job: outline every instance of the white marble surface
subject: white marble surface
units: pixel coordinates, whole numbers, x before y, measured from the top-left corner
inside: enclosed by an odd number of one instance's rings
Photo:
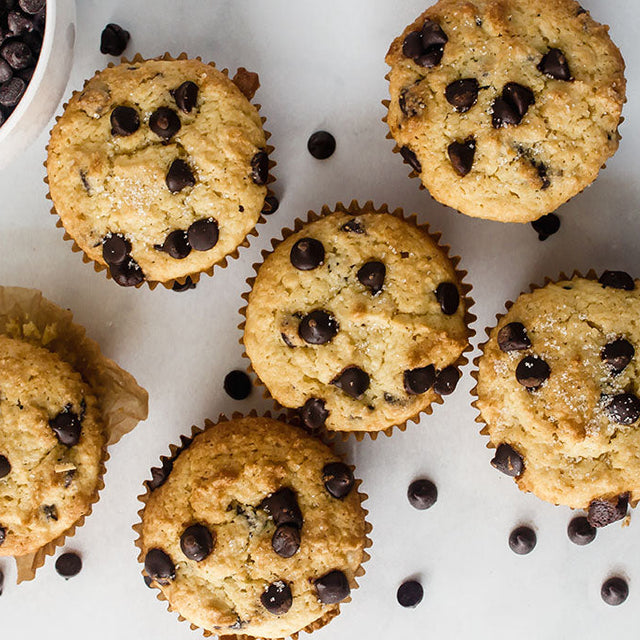
[[[223,412],[268,406],[257,394],[245,402],[233,402],[222,390],[223,376],[232,368],[243,366],[237,326],[245,283],[259,254],[294,218],[327,202],[373,199],[420,214],[461,255],[474,289],[477,343],[496,313],[530,283],[572,269],[626,269],[638,276],[640,184],[637,177],[640,123],[638,84],[640,57],[637,0],[583,0],[596,18],[609,23],[628,64],[629,87],[621,149],[593,186],[561,209],[562,227],[558,234],[542,244],[529,226],[509,226],[463,217],[430,200],[391,149],[380,101],[387,96],[384,55],[393,37],[425,8],[422,0],[326,0],[319,2],[224,0],[78,0],[76,57],[67,94],[110,60],[99,53],[99,34],[106,23],[115,20],[133,33],[129,51],[149,56],[185,51],[230,68],[245,66],[260,73],[262,86],[257,96],[272,132],[280,208],[235,262],[188,293],[121,289],[94,272],[70,251],[48,210],[43,181],[46,133],[0,175],[0,283],[39,287],[49,298],[71,309],[109,356],[131,371],[150,392],[150,418],[112,449],[102,498],[85,525],[67,545],[83,554],[84,571],[67,583],[57,576],[50,558],[32,582],[16,586],[12,561],[0,561],[7,578],[0,604],[3,632],[10,637],[61,639],[198,638],[143,585],[131,525],[137,520],[137,496],[149,469],[190,426]],[[418,425],[373,442],[349,443],[348,453],[364,482],[373,529],[372,559],[351,604],[314,639],[477,638],[569,639],[631,636],[640,600],[640,526],[635,515],[630,527],[610,526],[587,548],[572,546],[564,533],[572,513],[520,493],[511,480],[492,469],[485,439],[478,434],[469,394],[472,384],[468,366],[455,394]],[[415,512],[404,499],[408,481],[424,473],[438,483],[439,501],[429,512]],[[629,578],[631,596],[617,609],[603,604],[598,593],[603,580],[616,571]],[[538,532],[538,546],[530,556],[517,557],[507,547],[508,533],[518,523],[531,523]],[[331,160],[317,162],[305,151],[308,135],[321,127],[334,133],[338,147]],[[408,576],[420,576],[426,596],[417,610],[402,610],[394,600],[397,586]]]

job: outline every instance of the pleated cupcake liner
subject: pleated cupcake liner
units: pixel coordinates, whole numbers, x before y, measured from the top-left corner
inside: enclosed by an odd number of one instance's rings
[[[201,631],[204,637],[216,637],[220,640],[298,640],[302,631],[309,634],[323,627],[340,614],[340,606],[352,601],[351,595],[333,606],[319,618],[303,628],[289,635],[278,638],[266,638],[239,633],[235,634],[231,633],[217,634],[193,623],[180,614],[179,610],[173,606],[156,582],[152,581],[151,586],[159,591],[155,599],[167,603],[167,612],[178,613],[178,622],[187,622],[193,631]],[[234,412],[230,418],[221,412],[215,422],[205,418],[203,427],[193,425],[189,436],[180,436],[180,444],[169,444],[169,455],[160,457],[160,466],[153,468],[150,472],[166,473],[165,478],[169,477],[170,471],[166,470],[191,443],[200,434],[210,429],[215,429],[218,424],[245,418],[268,418],[291,424],[285,414],[273,414],[269,411],[260,413],[255,409],[246,414]],[[366,518],[370,512],[362,505],[370,497],[359,489],[363,480],[355,478],[354,488],[359,498],[360,508],[364,522],[364,540],[361,563],[355,572],[351,592],[359,588],[358,579],[365,575],[366,571],[363,565],[370,559],[370,554],[366,551],[374,545],[370,537],[373,528]],[[142,524],[144,512],[153,490],[148,484],[154,479],[144,481],[144,492],[137,497],[143,506],[138,512],[139,521],[131,527],[137,536],[134,542],[139,551],[137,559],[143,566],[141,572],[144,577],[148,577],[144,567],[144,554],[142,540]],[[325,438],[318,437],[341,461],[344,457],[337,452],[332,442]],[[300,434],[306,437],[313,437],[302,429]],[[355,473],[355,465],[348,464],[351,471]]]
[[[222,269],[227,268],[229,261],[239,258],[239,249],[250,247],[250,237],[258,237],[258,225],[263,224],[267,221],[265,215],[261,212],[254,226],[248,231],[243,240],[236,248],[206,269],[193,272],[180,277],[162,281],[146,279],[130,288],[140,288],[146,285],[153,291],[160,283],[167,289],[183,287],[190,283],[197,284],[203,274],[213,276],[215,268]],[[50,213],[56,217],[56,227],[63,229],[63,240],[70,242],[72,253],[82,253],[82,259],[85,264],[92,264],[96,273],[106,272],[107,279],[113,280],[109,267],[101,262],[90,258],[67,231],[56,209],[50,193],[48,175],[46,174],[44,180],[48,190],[46,198],[52,202]],[[232,81],[250,102],[259,85],[258,75],[248,71],[243,67],[239,67],[234,78],[230,78],[230,71],[226,68],[219,71]],[[123,56],[118,63],[110,62],[106,68],[112,68],[120,64],[134,64],[152,60],[172,61],[187,60],[195,60],[202,62],[201,56],[190,58],[184,51],[175,58],[166,52],[161,56],[150,58],[145,58],[137,52],[131,60]],[[267,144],[264,149],[269,157],[266,199],[275,194],[269,185],[275,182],[273,171],[277,163],[270,157],[275,149],[273,145]],[[253,104],[259,114],[266,142],[273,136],[265,127],[267,121],[266,117],[260,114],[261,104]],[[93,77],[85,80],[82,89],[73,91],[70,100],[83,91],[91,79],[103,70],[96,70]],[[70,102],[63,103],[62,114],[55,117],[55,127]],[[246,76],[255,76],[255,84],[245,81]],[[217,70],[216,63],[212,61],[205,64]],[[46,145],[47,157],[49,152],[49,144]],[[47,170],[47,159],[43,164]],[[50,138],[53,131],[53,126],[49,133]]]
[[[97,398],[106,437],[102,453],[99,475],[95,491],[90,499],[86,512],[64,532],[34,552],[15,557],[17,568],[17,583],[33,579],[38,568],[42,566],[47,558],[75,534],[76,529],[82,526],[100,497],[99,493],[104,487],[104,476],[106,472],[106,462],[109,458],[107,447],[118,442],[121,437],[130,431],[142,420],[146,419],[148,412],[148,393],[138,385],[135,379],[111,360],[102,355],[99,345],[87,336],[84,328],[74,323],[72,313],[59,307],[42,296],[39,290],[16,287],[0,287],[0,334],[34,344],[56,354],[78,372]]]
[[[308,211],[307,219],[295,218],[293,228],[284,227],[281,231],[281,237],[271,239],[272,248],[261,252],[262,260],[251,265],[255,274],[246,280],[250,289],[242,294],[245,304],[238,312],[244,319],[238,326],[244,335],[238,340],[243,349],[242,357],[248,359],[247,372],[255,375],[254,386],[262,388],[263,397],[273,402],[278,410],[286,411],[288,422],[302,426],[297,407],[285,407],[274,397],[256,372],[246,351],[244,336],[247,309],[250,296],[260,268],[267,258],[277,247],[294,234],[302,230],[306,225],[333,213],[340,212],[356,215],[370,213],[389,214],[423,231],[434,243],[452,265],[461,290],[461,297],[465,305],[464,323],[467,331],[467,344],[461,354],[451,366],[455,366],[459,372],[469,361],[465,354],[473,350],[470,340],[475,335],[475,331],[471,326],[477,317],[469,311],[475,302],[471,296],[472,286],[464,280],[468,272],[457,268],[461,260],[460,256],[450,256],[451,246],[440,243],[441,232],[431,232],[429,223],[420,224],[417,220],[417,213],[406,216],[401,208],[390,210],[388,204],[384,203],[378,207],[370,200],[361,205],[353,199],[347,207],[340,201],[332,208],[324,203],[319,214],[312,210]],[[346,442],[352,435],[357,441],[361,441],[367,436],[375,441],[381,432],[390,437],[395,429],[405,431],[409,423],[418,424],[423,415],[432,415],[434,405],[444,404],[444,398],[437,393],[429,404],[402,422],[379,430],[370,431],[364,430],[350,430],[344,431],[332,430],[322,427],[316,432],[329,441],[339,438]]]

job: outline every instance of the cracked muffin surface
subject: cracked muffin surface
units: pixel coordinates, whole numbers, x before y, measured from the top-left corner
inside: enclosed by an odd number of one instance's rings
[[[225,74],[197,60],[149,60],[122,64],[99,71],[80,92],[75,93],[53,129],[48,149],[47,170],[51,197],[65,229],[90,259],[109,267],[113,280],[125,286],[138,284],[144,280],[164,282],[207,270],[233,252],[258,222],[267,192],[268,168],[266,141],[259,112]]]
[[[403,156],[435,199],[470,216],[509,222],[528,222],[550,213],[594,181],[603,163],[617,151],[620,137],[618,127],[625,98],[624,62],[606,27],[598,23],[575,0],[441,0],[426,11],[393,42],[385,59],[389,65],[390,101],[387,122]]]
[[[310,625],[324,623],[339,613],[339,602],[347,598],[363,559],[366,536],[364,513],[351,470],[328,447],[300,429],[269,418],[249,417],[211,425],[199,435],[172,461],[172,469],[160,482],[150,483],[140,531],[140,546],[146,571],[170,603],[171,608],[197,626],[226,637],[232,635],[278,638],[290,635]]]

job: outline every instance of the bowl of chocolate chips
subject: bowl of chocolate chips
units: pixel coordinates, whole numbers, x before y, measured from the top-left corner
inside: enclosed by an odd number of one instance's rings
[[[5,166],[40,134],[50,120],[58,105],[67,83],[71,67],[75,37],[75,0],[0,0],[0,169]]]

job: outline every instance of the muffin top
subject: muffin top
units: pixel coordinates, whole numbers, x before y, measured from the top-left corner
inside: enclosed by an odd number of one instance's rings
[[[124,286],[139,284],[144,279],[163,282],[209,269],[234,251],[258,221],[267,191],[268,167],[265,133],[257,110],[225,74],[197,60],[152,60],[120,64],[97,73],[70,101],[53,130],[48,150],[47,169],[51,197],[65,229],[90,259],[108,266],[115,281]]]
[[[310,223],[278,245],[261,266],[248,299],[244,343],[253,368],[274,398],[285,407],[301,408],[301,415],[307,427],[344,431],[378,431],[404,422],[429,406],[439,392],[445,394],[453,390],[460,376],[454,365],[469,342],[465,320],[465,303],[453,264],[424,229],[393,214],[368,212],[356,215],[339,210]]]
[[[150,492],[142,516],[140,544],[146,571],[176,611],[195,625],[223,636],[233,634],[280,639],[311,625],[319,626],[339,613],[339,602],[347,598],[365,554],[365,520],[352,472],[327,446],[296,428],[269,418],[249,417],[211,425],[177,456],[168,476],[156,476],[148,485]]]
[[[618,126],[625,97],[624,63],[605,26],[598,24],[575,0],[441,0],[427,10],[393,42],[385,59],[391,67],[388,124],[404,158],[416,171],[435,199],[471,216],[509,222],[528,222],[551,212],[590,184],[606,160],[615,153],[619,142]]]
[[[491,332],[479,362],[477,404],[492,444],[498,448],[493,463],[498,469],[515,477],[520,488],[550,502],[577,508],[589,508],[591,521],[602,524],[602,510],[625,515],[627,499],[635,503],[640,497],[640,460],[637,454],[640,444],[640,378],[636,349],[640,343],[640,296],[639,283],[623,272],[605,272],[599,281],[578,277],[554,283],[520,296]],[[624,510],[616,509],[618,504],[624,504]]]
[[[80,518],[87,513],[99,487],[105,439],[96,399],[79,374],[55,354],[41,347],[0,335],[0,369],[2,373],[0,401],[0,555],[18,556],[31,553],[65,533]]]

